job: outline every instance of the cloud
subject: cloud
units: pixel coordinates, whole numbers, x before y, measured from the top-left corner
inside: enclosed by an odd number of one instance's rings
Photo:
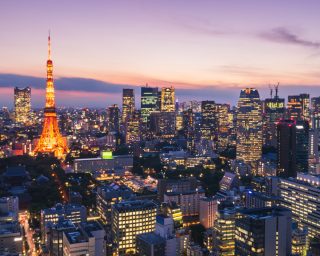
[[[55,89],[63,91],[74,91],[89,92],[112,93],[120,93],[123,88],[137,88],[136,86],[123,84],[116,84],[88,78],[66,77],[55,78]],[[37,77],[14,74],[0,74],[0,87],[13,87],[18,86],[22,87],[29,86],[36,89],[45,89],[45,79]]]
[[[288,44],[297,45],[310,48],[320,48],[320,42],[316,41],[313,41],[305,39],[293,32],[286,28],[282,27],[278,27],[266,32],[261,33],[258,35],[259,37],[269,41],[280,43]]]

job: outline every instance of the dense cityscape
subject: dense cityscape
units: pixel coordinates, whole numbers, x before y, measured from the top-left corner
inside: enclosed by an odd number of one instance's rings
[[[320,97],[310,89],[311,80],[302,85],[302,73],[293,75],[301,85],[288,92],[289,85],[276,75],[269,75],[257,63],[268,63],[268,54],[274,58],[271,62],[272,69],[276,70],[282,65],[280,53],[274,48],[252,48],[253,63],[248,53],[244,59],[240,52],[247,47],[240,43],[239,32],[216,29],[209,20],[195,19],[206,15],[214,17],[220,9],[241,13],[241,6],[230,8],[216,2],[207,9],[199,3],[173,1],[163,6],[141,0],[136,11],[134,3],[128,12],[120,5],[106,1],[102,16],[98,7],[92,14],[101,26],[115,27],[112,35],[93,27],[88,28],[83,24],[95,19],[80,1],[78,6],[59,3],[67,10],[68,18],[63,17],[64,9],[52,10],[44,4],[43,8],[50,10],[65,22],[65,27],[57,25],[47,39],[46,59],[41,59],[43,66],[35,67],[47,74],[40,88],[34,79],[30,62],[29,77],[23,76],[8,85],[7,79],[17,79],[5,68],[16,65],[14,56],[1,58],[5,64],[0,69],[0,256],[262,256],[320,256]],[[200,34],[210,43],[207,49],[203,44],[205,55],[199,54],[206,64],[211,48],[226,53],[222,59],[218,53],[215,60],[223,62],[233,54],[226,42],[214,45],[208,37],[232,37],[238,56],[231,57],[256,66],[249,72],[246,68],[223,66],[226,82],[216,91],[190,83],[183,86],[177,80],[147,79],[147,74],[154,68],[165,72],[161,63],[162,48],[172,53],[188,48],[202,38]],[[66,89],[61,86],[72,66],[84,56],[90,67],[96,65],[95,60],[88,57],[100,51],[98,43],[77,52],[74,59],[70,58],[70,66],[54,62],[80,46],[66,42],[62,47],[55,35],[55,30],[62,32],[67,27],[67,34],[80,33],[85,43],[95,30],[108,35],[109,59],[97,58],[107,63],[105,69],[116,67],[124,70],[117,78],[124,77],[129,64],[137,65],[145,60],[143,54],[156,63],[151,69],[139,67],[147,73],[139,78],[145,83],[98,83],[92,78],[69,80],[79,82]],[[269,42],[307,48],[309,56],[299,63],[298,68],[310,68],[310,75],[320,48],[320,41],[305,39],[285,27],[279,26],[268,32],[248,36],[257,45],[258,38]],[[198,55],[189,50],[181,55],[188,55],[190,63],[179,64],[179,54],[167,56],[169,68],[177,66],[186,81],[195,75],[188,74],[197,64]],[[97,100],[96,107],[75,107],[73,95],[81,95],[94,105],[90,89]],[[174,11],[176,7],[196,13],[189,25],[178,19],[180,12]],[[130,52],[128,60],[115,60],[110,52],[117,52],[117,44]],[[179,33],[191,32],[191,41],[183,39],[181,44],[170,29],[178,24]],[[232,73],[244,75],[249,82],[227,86]],[[161,46],[150,55],[147,48],[153,43],[147,33],[155,35]],[[36,4],[34,9],[27,7],[25,12],[35,16],[21,21],[27,24],[31,21],[37,28]],[[159,21],[161,11],[166,14],[171,11],[175,19],[170,20],[168,27],[161,27],[168,19]],[[122,94],[107,93],[98,86],[118,87]],[[113,12],[115,16],[126,13],[112,24],[103,20],[101,16],[111,17]],[[231,104],[227,95],[231,89],[237,91],[237,100]],[[250,82],[259,76],[269,76],[270,83]],[[294,54],[290,47],[283,48],[289,64]],[[263,4],[256,9],[251,4],[248,17],[260,13]],[[140,52],[134,45],[140,37],[146,42]],[[127,21],[134,32],[141,30],[135,37],[126,33]],[[248,29],[252,24],[243,22],[238,16],[234,19]],[[74,26],[68,27],[70,19],[80,26],[81,34]],[[19,48],[24,44],[7,40],[11,46]],[[308,20],[301,7],[301,25]],[[3,39],[3,45],[0,54],[10,50]],[[27,48],[32,47],[31,38],[36,38],[35,33],[29,36]],[[74,70],[87,74],[84,67],[78,65]],[[10,14],[9,3],[0,16]],[[190,86],[192,94],[178,94]],[[126,34],[124,42],[113,36]],[[97,102],[108,96],[102,108]],[[45,103],[41,108],[37,103],[40,96]],[[76,89],[84,84],[85,88],[80,94]],[[172,47],[167,41],[177,42],[177,48]],[[67,101],[65,105],[60,104],[62,95]],[[196,24],[210,24],[199,29]],[[262,90],[268,91],[268,96],[263,96]],[[151,31],[145,21],[150,21]],[[137,38],[135,43],[127,38]],[[169,35],[161,42],[162,35]],[[92,42],[100,41],[93,36]],[[289,76],[284,70],[277,71]],[[146,16],[137,23],[142,14]],[[133,58],[136,53],[141,59]],[[257,59],[257,51],[262,57]]]
[[[55,103],[50,35],[48,41],[46,102],[44,110],[31,109],[32,88],[14,88],[14,109],[10,110],[4,107],[1,112],[0,150],[1,190],[0,255],[210,255],[319,255],[320,241],[320,168],[319,155],[320,97],[310,98],[309,94],[290,95],[286,104],[279,91],[279,84],[270,87],[270,97],[262,100],[256,88],[241,89],[237,106],[215,102],[213,98],[205,101],[176,102],[174,86],[158,88],[147,85],[140,88],[141,103],[135,102],[135,89],[123,89],[122,106],[114,104],[104,109],[60,109]]]

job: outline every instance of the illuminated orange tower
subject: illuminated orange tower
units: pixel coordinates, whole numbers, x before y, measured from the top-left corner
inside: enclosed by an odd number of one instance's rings
[[[59,130],[58,122],[57,117],[55,105],[55,96],[53,78],[53,63],[51,59],[51,48],[50,35],[49,33],[48,42],[48,52],[47,69],[46,92],[46,101],[44,111],[44,118],[43,131],[34,151],[35,154],[40,153],[46,153],[53,154],[58,158],[63,158],[68,151],[66,140],[62,136]]]

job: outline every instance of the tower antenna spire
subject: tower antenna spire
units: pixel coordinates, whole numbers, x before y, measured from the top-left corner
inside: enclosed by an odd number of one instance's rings
[[[50,31],[49,29],[48,38],[48,59],[51,59],[51,40]]]

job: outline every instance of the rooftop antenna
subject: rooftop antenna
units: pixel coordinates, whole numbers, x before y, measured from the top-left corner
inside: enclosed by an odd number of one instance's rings
[[[278,94],[279,82],[278,83],[278,84],[274,86],[276,95],[274,96],[277,98],[278,98]]]

